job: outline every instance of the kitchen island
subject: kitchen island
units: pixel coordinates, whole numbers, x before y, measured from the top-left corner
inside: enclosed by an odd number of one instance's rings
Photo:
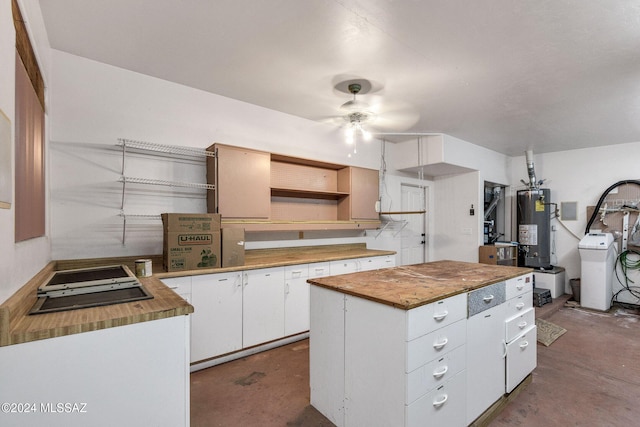
[[[338,426],[403,426],[432,425],[463,426],[473,424],[489,408],[510,392],[530,374],[536,363],[536,337],[534,313],[532,305],[532,269],[450,261],[437,262],[311,279],[310,373],[311,404]]]

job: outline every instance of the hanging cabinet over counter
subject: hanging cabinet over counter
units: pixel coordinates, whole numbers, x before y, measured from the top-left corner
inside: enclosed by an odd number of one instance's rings
[[[217,154],[207,158],[207,181],[216,188],[208,191],[207,204],[208,212],[221,214],[224,227],[241,227],[248,231],[310,230],[335,229],[367,229],[376,228],[381,224],[374,205],[379,198],[379,179],[377,170],[335,164],[235,147],[216,143],[206,149]]]

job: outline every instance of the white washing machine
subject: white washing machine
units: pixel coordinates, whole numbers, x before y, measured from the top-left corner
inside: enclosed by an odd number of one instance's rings
[[[581,259],[580,305],[584,307],[604,311],[608,310],[611,306],[612,292],[612,285],[613,271],[616,258],[615,254],[614,239],[612,233],[589,233],[583,237],[578,246]]]

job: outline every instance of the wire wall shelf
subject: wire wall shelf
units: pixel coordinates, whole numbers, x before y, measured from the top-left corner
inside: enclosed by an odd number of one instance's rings
[[[129,183],[156,185],[175,187],[194,188],[199,189],[212,190],[216,188],[213,184],[209,184],[189,182],[170,181],[168,180],[152,179],[135,177],[121,176],[118,182]]]
[[[215,185],[206,183],[174,181],[170,180],[135,177],[125,175],[127,154],[133,152],[127,150],[140,150],[146,152],[150,155],[157,153],[175,158],[177,156],[187,156],[204,160],[208,157],[215,157],[215,153],[207,150],[192,147],[180,146],[166,145],[143,141],[119,138],[116,145],[122,148],[122,160],[121,175],[118,181],[122,183],[122,194],[120,211],[120,215],[123,219],[122,244],[125,245],[127,224],[128,220],[157,220],[161,219],[161,214],[125,214],[125,197],[128,184],[138,184],[159,186],[187,188],[205,190],[215,190]]]
[[[215,153],[207,150],[193,147],[180,146],[166,145],[143,141],[119,138],[117,145],[123,148],[123,152],[128,148],[144,150],[168,154],[182,155],[202,157],[201,156],[215,157]]]

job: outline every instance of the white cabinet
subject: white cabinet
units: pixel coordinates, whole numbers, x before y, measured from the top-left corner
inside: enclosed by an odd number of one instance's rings
[[[191,303],[191,290],[192,280],[191,276],[183,276],[182,277],[166,278],[162,279],[163,283],[188,302]]]
[[[308,265],[309,278],[315,278],[327,276],[331,275],[331,268],[330,270],[331,262],[320,262],[318,263],[312,263]]]
[[[367,271],[390,267],[395,267],[395,256],[389,255],[385,256],[379,256],[350,259],[335,261],[330,262],[331,275],[347,274],[362,271]]]
[[[379,256],[362,258],[358,259],[358,271],[365,271],[381,269],[381,268],[394,267],[395,265],[395,255],[387,255],[385,256]]]
[[[244,271],[244,281],[242,311],[242,344],[245,348],[284,337],[284,267],[271,268]]]
[[[507,343],[506,369],[506,391],[509,393],[525,378],[529,375],[536,366],[537,362],[537,354],[536,350],[537,340],[537,329],[535,325],[529,328],[515,339]]]
[[[509,393],[536,368],[537,361],[537,353],[536,349],[537,333],[535,322],[535,310],[532,306],[533,300],[532,292],[533,288],[532,273],[507,280],[506,284],[507,306],[505,322],[506,364],[506,374],[505,391]]]
[[[285,283],[284,306],[285,314],[284,335],[288,336],[308,331],[310,328],[310,299],[309,292],[310,285],[306,282],[310,278],[315,278],[330,275],[330,262],[317,263],[294,265],[285,267]]]
[[[191,317],[191,361],[194,362],[210,358],[214,356],[242,349],[242,327],[243,323],[242,314],[242,276],[240,272],[225,273],[191,276],[191,303],[195,309]]]
[[[464,372],[460,372],[449,381],[435,388],[410,405],[406,407],[407,427],[413,427],[436,426],[465,426],[465,396],[466,378]]]
[[[288,336],[309,330],[309,285],[307,281],[309,274],[309,266],[306,264],[285,267],[284,310],[284,335]]]
[[[353,273],[358,271],[358,259],[345,259],[347,260],[331,261],[330,266],[331,275],[337,275],[344,274]]]
[[[311,286],[310,372],[311,404],[338,426],[363,426],[463,425],[464,421],[466,356],[464,343],[466,336],[466,294],[406,311],[384,304],[318,287]]]
[[[191,362],[198,362],[282,338],[306,332],[310,329],[310,303],[308,279],[331,275],[334,268],[339,274],[358,271],[363,265],[368,269],[383,268],[396,260],[392,255],[371,257],[270,268],[167,278],[161,279],[166,285],[194,306],[194,313],[190,316],[191,326]]]
[[[471,423],[504,394],[505,386],[505,372],[504,323],[506,306],[504,305],[505,297],[505,282],[500,282],[482,288],[469,293],[469,317],[467,321],[467,398],[466,421],[467,425]]]
[[[0,413],[0,426],[39,426],[58,427],[113,426],[188,426],[190,417],[189,380],[188,315],[167,318],[0,347],[0,376],[2,383],[0,387],[0,402],[36,405],[37,410],[30,413]],[[76,405],[73,411],[58,412],[55,405],[60,402]]]

